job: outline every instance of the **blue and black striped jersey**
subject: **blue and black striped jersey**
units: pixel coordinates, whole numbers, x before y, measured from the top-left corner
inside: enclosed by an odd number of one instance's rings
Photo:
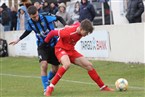
[[[49,32],[52,30],[54,30],[54,20],[55,22],[57,18],[55,16],[51,16],[45,15],[47,16],[39,15],[39,20],[37,22],[32,20],[31,18],[28,22],[29,24],[26,30],[29,32],[34,31],[37,39],[37,45],[40,46],[44,41],[44,40]],[[48,42],[49,46],[53,46],[51,47],[55,46],[55,45],[57,41],[58,37],[53,37],[49,43]]]

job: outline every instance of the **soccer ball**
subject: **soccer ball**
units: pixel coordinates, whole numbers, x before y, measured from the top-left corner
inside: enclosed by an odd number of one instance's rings
[[[126,91],[128,88],[128,81],[127,80],[123,78],[119,78],[115,83],[116,89],[119,91]]]

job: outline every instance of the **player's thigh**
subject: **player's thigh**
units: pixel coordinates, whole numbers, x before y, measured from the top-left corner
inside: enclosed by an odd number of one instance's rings
[[[48,55],[48,63],[53,64],[51,65],[56,65],[54,67],[58,66],[60,64],[57,58],[56,57],[54,50],[54,48],[49,48]]]
[[[84,57],[78,57],[80,58],[76,58],[74,62],[76,65],[80,66],[85,69],[87,70],[91,70],[93,67],[92,68],[92,63],[89,61]]]
[[[42,49],[39,49],[38,47],[38,56],[40,64],[41,70],[45,70],[46,72],[47,68],[48,62],[47,63],[48,55],[48,54],[46,50]]]
[[[38,46],[38,50],[37,48],[38,52],[38,56],[40,64],[42,61],[47,61],[48,63],[48,49],[40,49]]]
[[[48,63],[46,62],[48,61],[42,61],[40,62],[41,68],[47,68]]]
[[[71,63],[68,55],[63,55],[60,59],[60,61],[64,68],[67,69],[70,67]]]

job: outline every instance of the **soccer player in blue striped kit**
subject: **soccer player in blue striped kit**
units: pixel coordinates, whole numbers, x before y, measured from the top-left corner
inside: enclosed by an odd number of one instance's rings
[[[41,78],[44,90],[44,94],[45,96],[46,88],[49,84],[49,81],[53,78],[59,67],[59,63],[60,64],[57,59],[54,52],[54,47],[57,42],[57,38],[59,37],[53,37],[50,41],[46,46],[45,48],[43,47],[42,49],[41,45],[44,41],[44,40],[49,32],[52,30],[54,30],[54,24],[53,22],[57,20],[58,20],[64,25],[66,25],[65,21],[61,18],[62,17],[56,16],[44,15],[38,14],[38,11],[36,7],[34,6],[30,6],[28,9],[28,11],[30,18],[28,21],[28,25],[29,24],[27,28],[23,34],[19,37],[20,38],[9,43],[10,45],[14,45],[18,43],[21,40],[31,33],[33,31],[35,32],[37,40],[37,44],[38,48],[37,47],[39,59],[41,71]],[[49,72],[47,76],[47,71],[48,63],[52,64],[52,68],[50,72]]]

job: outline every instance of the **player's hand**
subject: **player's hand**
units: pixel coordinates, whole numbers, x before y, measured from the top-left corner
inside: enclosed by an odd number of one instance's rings
[[[16,44],[21,40],[19,39],[12,41],[8,44],[10,45],[15,45]]]

